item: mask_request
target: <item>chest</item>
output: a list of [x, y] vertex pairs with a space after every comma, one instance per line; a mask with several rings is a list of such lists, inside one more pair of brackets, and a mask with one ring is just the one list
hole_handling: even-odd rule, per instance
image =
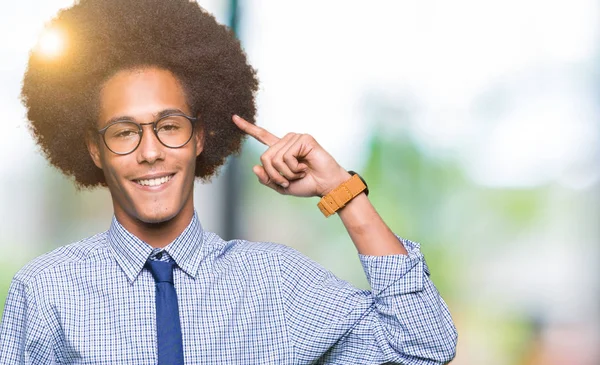
[[[178, 269], [174, 273], [186, 363], [257, 363], [269, 359], [276, 363], [290, 363], [291, 349], [286, 330], [284, 307], [277, 272], [268, 267], [254, 267], [251, 262], [245, 265], [233, 264], [202, 268], [198, 278], [193, 278]], [[53, 296], [58, 299], [47, 305], [47, 316], [55, 338], [57, 358], [60, 363], [85, 364], [135, 364], [156, 362], [156, 330], [155, 285], [149, 272], [143, 271], [132, 284], [118, 267], [108, 266], [92, 275], [83, 275], [64, 281], [59, 287], [51, 289], [62, 291], [61, 295]]]

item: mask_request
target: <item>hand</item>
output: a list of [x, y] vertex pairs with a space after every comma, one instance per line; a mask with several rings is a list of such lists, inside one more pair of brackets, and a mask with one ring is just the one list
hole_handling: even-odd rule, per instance
[[350, 178], [350, 174], [338, 164], [336, 160], [326, 151], [322, 148], [312, 136], [305, 134], [289, 133], [282, 138], [277, 137], [268, 131], [249, 122], [234, 114], [233, 122], [243, 131], [261, 143], [269, 147], [260, 157], [262, 165], [253, 166], [253, 171], [257, 176], [260, 182], [282, 194], [306, 197], [325, 195]]

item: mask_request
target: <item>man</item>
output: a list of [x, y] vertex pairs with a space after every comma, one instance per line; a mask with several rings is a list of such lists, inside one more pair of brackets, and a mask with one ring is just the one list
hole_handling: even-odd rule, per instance
[[[446, 306], [428, 277], [429, 273], [417, 244], [395, 237], [370, 204], [365, 184], [358, 175], [347, 172], [311, 136], [291, 133], [280, 139], [254, 124], [254, 95], [258, 82], [234, 36], [194, 3], [186, 0], [83, 0], [62, 12], [47, 26], [66, 38], [66, 51], [50, 59], [32, 51], [22, 93], [34, 136], [51, 163], [75, 180], [78, 187], [108, 186], [115, 213], [109, 230], [35, 259], [16, 274], [10, 288], [0, 329], [0, 363], [15, 364], [306, 364], [310, 363], [343, 364], [442, 364], [454, 358], [457, 335]], [[338, 213], [360, 255], [372, 292], [355, 289], [292, 249], [277, 244], [228, 241], [202, 229], [194, 210], [193, 191], [195, 176], [208, 180], [230, 154], [238, 151], [244, 133], [269, 146], [253, 170], [260, 182], [282, 194], [322, 197], [319, 206], [325, 215]]]

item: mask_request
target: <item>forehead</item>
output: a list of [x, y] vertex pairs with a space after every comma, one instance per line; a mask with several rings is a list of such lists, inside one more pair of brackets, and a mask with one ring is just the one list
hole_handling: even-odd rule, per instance
[[101, 89], [100, 96], [99, 124], [101, 126], [111, 119], [118, 117], [129, 117], [142, 120], [150, 118], [167, 109], [179, 109], [187, 113], [190, 112], [187, 103], [184, 90], [181, 84], [174, 74], [167, 70], [151, 67], [128, 70], [122, 70], [115, 74], [106, 81]]

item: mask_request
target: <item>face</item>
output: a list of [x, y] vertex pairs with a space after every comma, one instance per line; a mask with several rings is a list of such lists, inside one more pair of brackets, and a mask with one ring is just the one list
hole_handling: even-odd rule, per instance
[[[196, 134], [185, 146], [178, 148], [169, 148], [161, 144], [152, 130], [152, 125], [143, 126], [143, 134], [140, 144], [136, 150], [126, 155], [118, 155], [108, 150], [99, 135], [95, 138], [89, 138], [88, 143], [91, 156], [97, 166], [102, 169], [112, 197], [115, 214], [121, 225], [133, 232], [136, 225], [168, 222], [174, 220], [187, 220], [183, 226], [187, 225], [193, 214], [193, 189], [196, 157], [202, 152], [202, 137], [196, 122]], [[97, 128], [101, 129], [112, 121], [120, 119], [129, 119], [139, 124], [152, 122], [158, 119], [159, 114], [168, 110], [179, 110], [185, 114], [190, 115], [183, 88], [175, 76], [168, 71], [156, 68], [141, 69], [120, 71], [105, 82], [100, 95], [100, 111]]]

